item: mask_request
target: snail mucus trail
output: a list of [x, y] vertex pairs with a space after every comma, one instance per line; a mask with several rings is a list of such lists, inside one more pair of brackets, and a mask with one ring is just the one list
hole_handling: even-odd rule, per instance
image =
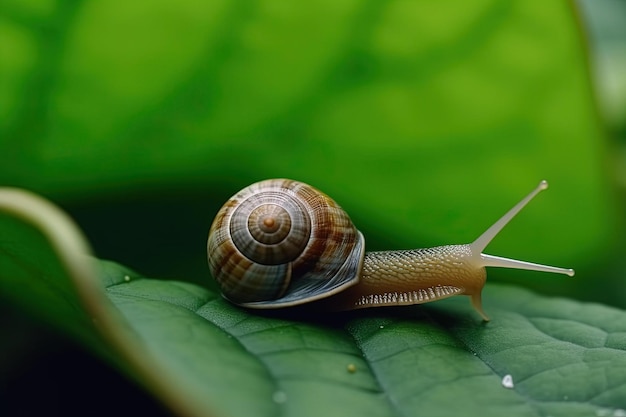
[[481, 292], [486, 280], [486, 267], [500, 267], [557, 273], [573, 276], [574, 270], [543, 265], [484, 254], [483, 250], [513, 217], [541, 191], [549, 186], [545, 180], [474, 241], [468, 244], [439, 246], [425, 249], [366, 252], [363, 235], [355, 228], [347, 214], [328, 196], [307, 184], [285, 179], [263, 180], [247, 187], [231, 198], [218, 213], [211, 227], [207, 248], [211, 273], [218, 282], [224, 297], [234, 303], [247, 308], [268, 309], [288, 307], [314, 302], [317, 307], [337, 311], [373, 307], [419, 304], [459, 295], [468, 295], [473, 306], [485, 321], [489, 320], [482, 307]]

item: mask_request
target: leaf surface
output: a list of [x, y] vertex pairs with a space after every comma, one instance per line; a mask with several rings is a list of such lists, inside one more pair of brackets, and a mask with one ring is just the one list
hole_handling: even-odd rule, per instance
[[[173, 281], [138, 280], [107, 287], [108, 295], [149, 344], [155, 356], [181, 375], [191, 391], [214, 395], [213, 404], [235, 415], [339, 415], [347, 409], [359, 415], [412, 415], [447, 416], [458, 413], [470, 415], [501, 416], [585, 415], [626, 407], [626, 316], [624, 312], [597, 305], [587, 305], [561, 299], [545, 298], [515, 287], [490, 285], [485, 292], [486, 307], [495, 318], [491, 323], [482, 323], [474, 314], [466, 300], [452, 300], [436, 306], [403, 308], [342, 315], [306, 321], [282, 318], [258, 316], [234, 307], [210, 291]], [[507, 373], [513, 377], [514, 389], [503, 388], [502, 379]], [[353, 364], [357, 372], [348, 371]]]
[[[11, 299], [38, 297], [37, 290], [52, 288], [37, 309], [57, 325], [66, 327], [98, 352], [104, 350], [129, 373], [180, 415], [257, 416], [341, 416], [348, 412], [368, 416], [447, 416], [455, 414], [490, 416], [617, 415], [626, 408], [626, 312], [603, 306], [541, 296], [515, 287], [487, 284], [483, 303], [494, 321], [482, 323], [464, 298], [457, 297], [428, 305], [333, 314], [295, 314], [286, 310], [260, 315], [235, 307], [207, 288], [184, 282], [148, 279], [116, 263], [89, 259], [75, 249], [87, 250], [78, 229], [52, 205], [29, 194], [24, 198], [25, 205], [15, 204], [15, 193], [0, 190], [0, 225], [5, 233], [0, 243], [0, 290]], [[505, 388], [501, 379], [511, 374], [514, 388]], [[101, 336], [107, 345], [97, 347]]]

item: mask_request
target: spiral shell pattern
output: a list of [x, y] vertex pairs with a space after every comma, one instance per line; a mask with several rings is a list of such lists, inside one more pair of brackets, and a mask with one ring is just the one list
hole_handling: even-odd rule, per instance
[[225, 297], [235, 303], [254, 308], [274, 308], [299, 304], [331, 295], [357, 282], [364, 257], [364, 243], [362, 234], [357, 230], [346, 213], [330, 198], [318, 190], [304, 183], [283, 179], [273, 179], [252, 184], [233, 196], [219, 211], [210, 229], [207, 247], [210, 270]]

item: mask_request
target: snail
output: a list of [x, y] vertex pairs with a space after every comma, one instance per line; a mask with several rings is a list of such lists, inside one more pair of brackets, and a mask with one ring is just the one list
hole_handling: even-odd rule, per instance
[[486, 267], [503, 267], [574, 275], [574, 270], [543, 265], [483, 254], [483, 250], [508, 222], [537, 194], [548, 187], [547, 181], [541, 181], [538, 186], [474, 241], [469, 244], [439, 246], [425, 249], [365, 252], [364, 236], [355, 227], [349, 217], [334, 200], [310, 185], [287, 179], [270, 179], [250, 185], [229, 199], [217, 214], [210, 229], [207, 246], [209, 267], [225, 298], [235, 304], [252, 309], [273, 309], [315, 302], [329, 308], [340, 310], [425, 303], [457, 295], [468, 295], [474, 308], [485, 321], [489, 320], [482, 307], [481, 292], [486, 280]]

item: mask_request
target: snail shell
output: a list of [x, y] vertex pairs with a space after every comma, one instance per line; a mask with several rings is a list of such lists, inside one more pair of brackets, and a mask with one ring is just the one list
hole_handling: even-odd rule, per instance
[[233, 196], [219, 211], [210, 229], [207, 247], [210, 270], [225, 297], [236, 304], [257, 308], [272, 308], [301, 304], [332, 295], [358, 282], [364, 255], [364, 238], [338, 204], [324, 193], [304, 183], [285, 179], [271, 179], [252, 184]]

